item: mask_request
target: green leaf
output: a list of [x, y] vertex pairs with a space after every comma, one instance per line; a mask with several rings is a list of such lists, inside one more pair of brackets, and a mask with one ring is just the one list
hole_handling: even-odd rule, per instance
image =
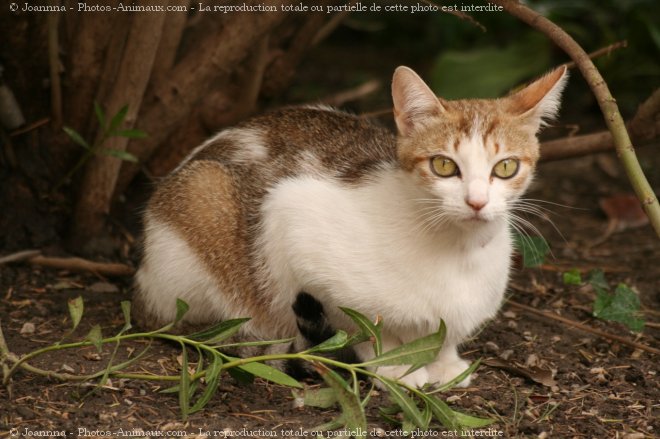
[[62, 128], [69, 137], [77, 144], [90, 151], [91, 147], [78, 132], [71, 128], [66, 126]]
[[486, 418], [480, 418], [464, 414], [460, 412], [454, 411], [453, 412], [454, 417], [460, 426], [473, 429], [480, 428], [487, 426], [495, 422], [495, 420]]
[[[468, 50], [446, 50], [439, 55], [432, 66], [430, 77], [433, 90], [442, 97], [447, 99], [499, 97], [518, 84], [542, 73], [551, 66], [550, 53], [547, 40], [536, 33], [530, 32], [506, 45], [476, 46]], [[484, 66], [488, 66], [488, 74], [484, 74]], [[519, 62], [522, 58], [526, 62]]]
[[68, 308], [70, 316], [72, 320], [72, 331], [74, 331], [78, 326], [82, 318], [84, 310], [84, 306], [83, 299], [80, 295], [76, 298], [68, 300]]
[[582, 284], [582, 280], [581, 275], [579, 270], [575, 268], [567, 272], [563, 273], [563, 283], [566, 285], [580, 285]]
[[239, 383], [247, 385], [253, 384], [254, 380], [254, 375], [241, 369], [237, 367], [228, 369], [229, 375], [233, 378]]
[[595, 269], [590, 272], [588, 282], [594, 289], [598, 293], [607, 293], [610, 289], [609, 285], [606, 279], [603, 271], [599, 269]]
[[405, 391], [399, 384], [385, 377], [378, 377], [379, 381], [389, 390], [390, 397], [397, 403], [403, 412], [414, 425], [421, 427], [425, 424], [425, 418], [418, 408], [415, 402]]
[[148, 134], [144, 131], [139, 129], [129, 129], [125, 130], [119, 130], [111, 132], [110, 135], [115, 136], [123, 137], [133, 139], [137, 139], [146, 138]]
[[524, 267], [529, 268], [535, 267], [543, 264], [550, 249], [548, 244], [545, 239], [539, 236], [524, 236], [520, 234], [516, 234], [514, 237], [514, 243], [522, 255]]
[[449, 429], [457, 429], [461, 426], [456, 418], [456, 413], [443, 401], [431, 395], [422, 395], [422, 398], [430, 408], [435, 418], [445, 427]]
[[[310, 429], [311, 431], [318, 432], [322, 432], [336, 430], [344, 426], [345, 426], [344, 415], [342, 414], [336, 418], [326, 423], [317, 426]], [[324, 437], [319, 435], [318, 437]]]
[[188, 338], [200, 341], [204, 341], [206, 345], [211, 345], [222, 342], [236, 333], [244, 323], [250, 320], [250, 318], [240, 318], [238, 319], [232, 319], [221, 322], [205, 330], [189, 335]]
[[352, 319], [360, 329], [362, 334], [365, 335], [367, 340], [371, 340], [374, 345], [374, 351], [376, 356], [379, 356], [382, 352], [381, 330], [382, 322], [375, 324], [365, 316], [357, 311], [350, 309], [351, 308], [340, 307], [340, 309]]
[[446, 326], [442, 321], [437, 332], [405, 344], [395, 348], [378, 356], [373, 359], [360, 364], [360, 366], [410, 365], [427, 364], [436, 358], [443, 344], [446, 333]]
[[338, 330], [336, 334], [323, 342], [305, 351], [305, 353], [324, 352], [335, 351], [342, 348], [346, 346], [348, 342], [348, 336], [346, 332], [342, 330]]
[[139, 162], [138, 158], [134, 155], [124, 150], [121, 150], [109, 148], [102, 148], [101, 151], [104, 155], [115, 157], [122, 160], [135, 163]]
[[225, 348], [232, 347], [244, 347], [263, 346], [267, 346], [279, 344], [284, 344], [293, 342], [295, 339], [295, 337], [292, 338], [260, 341], [256, 341], [240, 342], [217, 345], [219, 347]]
[[479, 367], [481, 360], [482, 359], [478, 359], [469, 366], [466, 370], [462, 372], [451, 380], [434, 390], [427, 393], [431, 394], [443, 392], [452, 388], [457, 384], [463, 381]]
[[120, 304], [122, 311], [124, 319], [124, 325], [120, 332], [120, 334], [125, 332], [131, 329], [132, 328], [131, 319], [131, 302], [129, 301], [122, 301]]
[[166, 394], [175, 393], [179, 393], [180, 391], [181, 386], [180, 385], [176, 385], [165, 389], [159, 390], [159, 393]]
[[[285, 373], [275, 368], [262, 363], [254, 362], [249, 362], [236, 367], [244, 371], [249, 373], [255, 376], [260, 377], [274, 383], [291, 387], [300, 388], [304, 387], [299, 382]], [[235, 358], [228, 357], [233, 361]]]
[[330, 388], [324, 388], [312, 389], [306, 388], [303, 394], [304, 406], [314, 407], [324, 409], [332, 408], [338, 401], [336, 389]]
[[190, 400], [190, 377], [188, 369], [188, 357], [186, 345], [181, 342], [182, 352], [182, 359], [181, 374], [179, 386], [179, 402], [182, 418], [185, 422], [189, 414]]
[[220, 374], [222, 370], [222, 358], [218, 355], [214, 355], [211, 364], [207, 370], [205, 375], [206, 387], [203, 393], [190, 410], [189, 413], [193, 413], [202, 409], [206, 406], [216, 391], [220, 381]]
[[103, 341], [102, 330], [99, 324], [93, 326], [87, 335], [86, 340], [90, 341], [96, 348], [99, 353], [101, 353], [103, 344], [102, 339]]
[[96, 100], [94, 103], [94, 109], [97, 119], [98, 122], [102, 132], [105, 132], [106, 126], [105, 128], [106, 122], [106, 117], [103, 110]]
[[128, 110], [128, 105], [124, 105], [113, 117], [108, 127], [107, 133], [112, 133], [116, 131], [118, 127], [122, 124], [127, 114]]
[[615, 290], [613, 295], [605, 291], [597, 290], [597, 295], [593, 309], [593, 316], [604, 320], [615, 321], [625, 324], [632, 331], [639, 332], [643, 330], [645, 323], [643, 319], [639, 318], [641, 305], [638, 295], [625, 284], [619, 284]]
[[367, 437], [367, 423], [365, 413], [360, 401], [359, 395], [354, 394], [349, 385], [341, 376], [324, 365], [320, 364], [315, 365], [317, 370], [326, 383], [335, 391], [338, 402], [342, 410], [342, 420], [347, 430], [356, 438]]

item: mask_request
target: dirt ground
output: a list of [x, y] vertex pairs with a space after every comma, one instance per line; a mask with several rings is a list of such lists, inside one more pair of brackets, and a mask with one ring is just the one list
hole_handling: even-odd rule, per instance
[[[450, 390], [444, 396], [454, 409], [495, 420], [490, 427], [465, 433], [474, 436], [561, 438], [644, 438], [660, 436], [660, 391], [657, 355], [525, 310], [520, 304], [658, 349], [660, 330], [660, 243], [649, 225], [604, 235], [609, 221], [599, 207], [599, 200], [629, 192], [627, 181], [611, 155], [543, 164], [529, 197], [567, 206], [543, 203], [560, 234], [540, 217], [533, 220], [551, 244], [553, 255], [543, 267], [517, 270], [509, 288], [509, 303], [505, 303], [497, 318], [462, 348], [465, 358], [484, 360], [470, 388]], [[177, 395], [158, 393], [165, 385], [149, 381], [112, 379], [104, 389], [91, 393], [89, 384], [64, 383], [23, 371], [16, 374], [10, 388], [0, 387], [0, 437], [37, 436], [65, 431], [69, 436], [140, 435], [140, 431], [160, 431], [170, 435], [189, 434], [233, 435], [241, 437], [304, 435], [303, 431], [333, 419], [339, 411], [296, 406], [290, 389], [260, 381], [245, 386], [224, 375], [219, 391], [204, 411], [192, 415], [186, 423], [180, 421]], [[18, 264], [0, 265], [0, 314], [7, 346], [19, 355], [58, 341], [69, 328], [67, 299], [81, 295], [85, 300], [85, 317], [72, 339], [82, 338], [93, 324], [100, 324], [104, 334], [111, 334], [124, 324], [119, 302], [130, 298], [130, 279], [108, 279]], [[561, 273], [571, 268], [604, 270], [611, 283], [625, 282], [639, 293], [647, 325], [642, 334], [634, 334], [618, 323], [600, 321], [591, 316], [591, 307], [596, 294], [588, 287], [564, 286]], [[57, 352], [38, 358], [32, 365], [62, 372], [85, 373], [99, 369], [110, 354], [107, 348], [99, 358], [93, 348]], [[143, 359], [133, 366], [133, 371], [178, 374], [177, 346], [157, 342]], [[371, 436], [393, 436], [401, 433], [380, 418], [378, 408], [389, 404], [386, 393], [375, 395], [367, 410]], [[540, 384], [520, 374], [534, 366], [551, 373], [555, 382]], [[640, 152], [646, 169], [658, 169], [660, 159], [652, 147]], [[119, 358], [134, 355], [144, 347], [144, 341], [122, 343]], [[655, 189], [660, 189], [660, 176], [657, 171], [651, 176]], [[453, 433], [436, 429], [430, 436], [449, 437]]]

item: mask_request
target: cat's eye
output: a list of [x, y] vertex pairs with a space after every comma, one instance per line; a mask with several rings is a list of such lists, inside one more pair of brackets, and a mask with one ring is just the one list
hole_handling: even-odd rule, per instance
[[505, 179], [511, 178], [517, 174], [519, 167], [519, 160], [511, 158], [507, 158], [500, 161], [493, 167], [493, 175], [497, 176], [498, 178]]
[[452, 160], [446, 157], [442, 156], [436, 156], [431, 159], [431, 168], [433, 172], [437, 175], [441, 177], [452, 177], [460, 174], [460, 172], [457, 164]]

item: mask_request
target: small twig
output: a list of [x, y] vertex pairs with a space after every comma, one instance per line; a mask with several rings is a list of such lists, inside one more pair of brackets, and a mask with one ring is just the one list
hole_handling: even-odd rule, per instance
[[14, 137], [28, 132], [38, 128], [49, 123], [51, 118], [43, 118], [36, 121], [25, 126], [19, 128], [10, 132], [9, 135], [10, 137]]
[[33, 257], [40, 255], [42, 253], [38, 250], [26, 250], [22, 251], [5, 256], [0, 257], [0, 265], [12, 262], [17, 262], [27, 260]]
[[[621, 41], [617, 42], [605, 47], [599, 49], [588, 54], [590, 59], [594, 59], [600, 57], [604, 55], [610, 55], [612, 52], [621, 48], [628, 48], [628, 43], [626, 39]], [[563, 65], [570, 69], [577, 67], [577, 65], [573, 60], [564, 64]]]
[[338, 107], [348, 102], [352, 102], [369, 95], [378, 90], [382, 85], [380, 81], [374, 79], [365, 82], [357, 86], [324, 98], [321, 98], [319, 102], [325, 104]]
[[[463, 12], [453, 9], [451, 10], [445, 9], [441, 9], [442, 12], [450, 14], [455, 16], [470, 23], [479, 28], [482, 32], [486, 32], [487, 28], [482, 24], [471, 16]], [[434, 6], [439, 7], [436, 3], [430, 0], [421, 0], [423, 3]]]
[[130, 276], [134, 274], [134, 269], [127, 265], [119, 263], [107, 263], [91, 261], [76, 257], [51, 257], [43, 256], [39, 250], [26, 250], [11, 254], [0, 258], [0, 265], [8, 263], [25, 261], [31, 264], [80, 272], [92, 272], [100, 275], [113, 276]]
[[130, 276], [134, 274], [134, 269], [128, 265], [117, 263], [104, 263], [91, 261], [76, 257], [65, 258], [49, 257], [39, 255], [29, 259], [30, 264], [40, 265], [60, 269], [64, 269], [74, 271], [90, 272], [110, 276]]
[[618, 342], [653, 354], [660, 355], [660, 350], [638, 342], [632, 341], [623, 337], [605, 332], [588, 326], [570, 319], [563, 317], [551, 312], [541, 311], [529, 306], [510, 300], [506, 302], [512, 306], [526, 311], [535, 315], [558, 321], [583, 331], [588, 332], [606, 339]]

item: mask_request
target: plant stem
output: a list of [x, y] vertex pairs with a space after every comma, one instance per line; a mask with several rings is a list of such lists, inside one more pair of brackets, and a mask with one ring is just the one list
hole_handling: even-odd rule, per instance
[[607, 84], [598, 70], [582, 47], [567, 33], [561, 28], [540, 14], [515, 0], [492, 0], [493, 3], [503, 6], [506, 11], [543, 33], [570, 56], [580, 70], [595, 96], [603, 114], [606, 124], [612, 135], [617, 154], [624, 168], [633, 188], [659, 238], [660, 236], [660, 204], [645, 176], [637, 158], [623, 119], [618, 108], [616, 101], [612, 96]]

